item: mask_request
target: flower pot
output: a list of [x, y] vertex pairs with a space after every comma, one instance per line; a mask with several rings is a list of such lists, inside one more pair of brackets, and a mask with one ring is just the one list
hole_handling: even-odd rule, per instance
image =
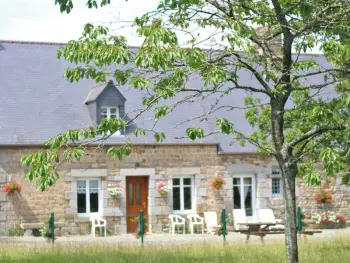
[[346, 228], [346, 222], [341, 222], [339, 223], [338, 224], [338, 228]]
[[321, 225], [322, 229], [336, 229], [337, 228], [337, 224], [328, 224], [322, 223]]

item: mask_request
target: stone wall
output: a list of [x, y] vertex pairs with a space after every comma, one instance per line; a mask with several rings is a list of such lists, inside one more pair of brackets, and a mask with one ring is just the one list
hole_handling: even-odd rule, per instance
[[[56, 221], [61, 222], [63, 226], [60, 230], [60, 234], [64, 235], [75, 234], [83, 234], [89, 232], [89, 223], [88, 218], [82, 218], [77, 215], [76, 186], [78, 178], [101, 177], [101, 199], [102, 215], [107, 218], [109, 231], [117, 233], [126, 233], [126, 198], [124, 193], [118, 198], [111, 197], [106, 189], [108, 183], [120, 183], [125, 186], [126, 176], [144, 175], [149, 177], [149, 202], [148, 213], [151, 232], [158, 232], [167, 227], [167, 215], [172, 212], [172, 201], [171, 190], [167, 197], [162, 197], [155, 188], [157, 181], [167, 181], [171, 187], [173, 176], [179, 176], [192, 175], [195, 182], [195, 211], [200, 214], [206, 211], [215, 211], [220, 212], [222, 208], [232, 212], [233, 200], [232, 176], [239, 174], [249, 174], [254, 176], [256, 201], [255, 209], [271, 207], [275, 209], [277, 218], [283, 216], [283, 198], [271, 198], [271, 167], [276, 164], [269, 158], [260, 156], [256, 154], [217, 154], [216, 145], [161, 145], [155, 146], [149, 145], [147, 146], [135, 146], [132, 150], [132, 154], [121, 161], [107, 157], [104, 150], [90, 151], [82, 158], [80, 162], [66, 163], [62, 165], [59, 172], [60, 178], [57, 184], [43, 193], [35, 188], [35, 182], [31, 183], [24, 177], [24, 169], [19, 162], [21, 156], [37, 150], [37, 148], [0, 148], [0, 186], [12, 179], [16, 179], [23, 187], [21, 194], [9, 197], [4, 193], [0, 193], [0, 235], [6, 235], [9, 228], [24, 223], [36, 223], [45, 221], [51, 213], [55, 213]], [[338, 186], [340, 195], [333, 200], [338, 203], [334, 206], [345, 214], [349, 214], [348, 202], [349, 194]], [[209, 186], [215, 176], [221, 176], [226, 178], [227, 184], [222, 190], [217, 190]], [[302, 186], [301, 191], [304, 196], [300, 202], [309, 202], [308, 190]]]

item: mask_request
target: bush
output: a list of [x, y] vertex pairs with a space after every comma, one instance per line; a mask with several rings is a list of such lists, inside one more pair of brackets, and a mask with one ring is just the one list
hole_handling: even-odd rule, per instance
[[16, 226], [8, 229], [8, 236], [12, 237], [19, 236], [23, 236], [23, 234], [24, 234], [22, 229], [17, 225]]

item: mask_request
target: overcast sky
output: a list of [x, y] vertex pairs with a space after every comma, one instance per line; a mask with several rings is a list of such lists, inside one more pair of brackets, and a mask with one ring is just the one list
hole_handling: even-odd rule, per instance
[[[148, 11], [154, 10], [159, 1], [157, 0], [127, 0], [113, 0], [110, 7], [99, 9], [88, 9], [85, 5], [87, 0], [74, 0], [75, 6], [70, 14], [60, 13], [59, 6], [54, 5], [55, 0], [0, 0], [0, 40], [20, 40], [58, 42], [66, 42], [72, 39], [77, 39], [81, 34], [84, 24], [91, 22], [111, 21], [116, 20], [112, 17], [119, 17], [124, 20], [131, 20], [135, 17], [143, 14]], [[128, 39], [130, 45], [139, 45], [142, 41], [128, 29], [120, 30], [120, 34], [125, 35]]]

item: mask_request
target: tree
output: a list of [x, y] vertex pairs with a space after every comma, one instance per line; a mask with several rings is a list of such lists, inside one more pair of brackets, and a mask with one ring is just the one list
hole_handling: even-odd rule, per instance
[[[98, 125], [86, 129], [70, 130], [46, 141], [47, 149], [22, 157], [21, 162], [29, 167], [25, 176], [32, 180], [37, 179], [37, 186], [43, 190], [55, 183], [58, 178], [57, 169], [62, 162], [81, 158], [90, 142], [107, 139], [111, 134], [125, 127], [145, 111], [153, 110], [157, 120], [184, 103], [204, 99], [213, 94], [216, 98], [205, 115], [197, 117], [201, 122], [215, 113], [218, 132], [225, 134], [230, 138], [255, 145], [260, 153], [275, 156], [282, 174], [285, 204], [286, 242], [288, 262], [298, 262], [295, 187], [296, 176], [304, 178], [308, 184], [319, 185], [322, 177], [315, 167], [320, 162], [327, 177], [344, 171], [344, 183], [349, 183], [350, 139], [350, 75], [348, 58], [350, 54], [349, 32], [350, 28], [350, 2], [346, 0], [257, 0], [253, 1], [233, 0], [162, 0], [156, 10], [135, 19], [133, 25], [145, 40], [138, 50], [129, 49], [125, 37], [110, 34], [107, 27], [86, 24], [81, 39], [69, 43], [58, 51], [58, 57], [80, 65], [66, 70], [65, 77], [72, 82], [87, 78], [101, 82], [113, 77], [119, 85], [128, 85], [136, 89], [149, 91], [143, 100], [144, 108], [129, 121], [121, 119], [104, 120]], [[221, 110], [235, 110], [234, 104], [222, 105], [221, 101], [229, 94], [240, 90], [248, 92], [245, 101], [246, 117], [253, 128], [252, 134], [245, 135], [228, 119], [216, 115]], [[124, 146], [107, 148], [107, 154], [121, 159], [123, 155], [128, 155], [132, 146], [129, 141]], [[214, 134], [197, 127], [186, 129], [186, 136], [193, 140]], [[302, 53], [318, 47], [330, 64], [324, 66], [313, 56], [305, 57]], [[55, 0], [62, 12], [70, 13], [74, 6], [72, 0]], [[133, 132], [139, 136], [152, 131], [157, 141], [162, 141], [166, 135], [162, 131], [138, 129]], [[244, 85], [239, 77], [241, 71], [248, 72], [254, 79], [255, 85]], [[86, 0], [88, 8], [108, 6], [110, 0]], [[192, 88], [185, 85], [193, 76], [202, 78], [203, 86], [199, 88]], [[181, 46], [178, 39], [180, 34], [187, 39], [186, 46]], [[198, 32], [203, 29], [213, 32], [203, 38]], [[198, 47], [205, 42], [211, 44], [212, 48], [204, 50]], [[315, 85], [311, 80], [315, 77], [319, 80]], [[333, 96], [323, 96], [330, 90]], [[179, 97], [180, 92], [186, 95]]]

